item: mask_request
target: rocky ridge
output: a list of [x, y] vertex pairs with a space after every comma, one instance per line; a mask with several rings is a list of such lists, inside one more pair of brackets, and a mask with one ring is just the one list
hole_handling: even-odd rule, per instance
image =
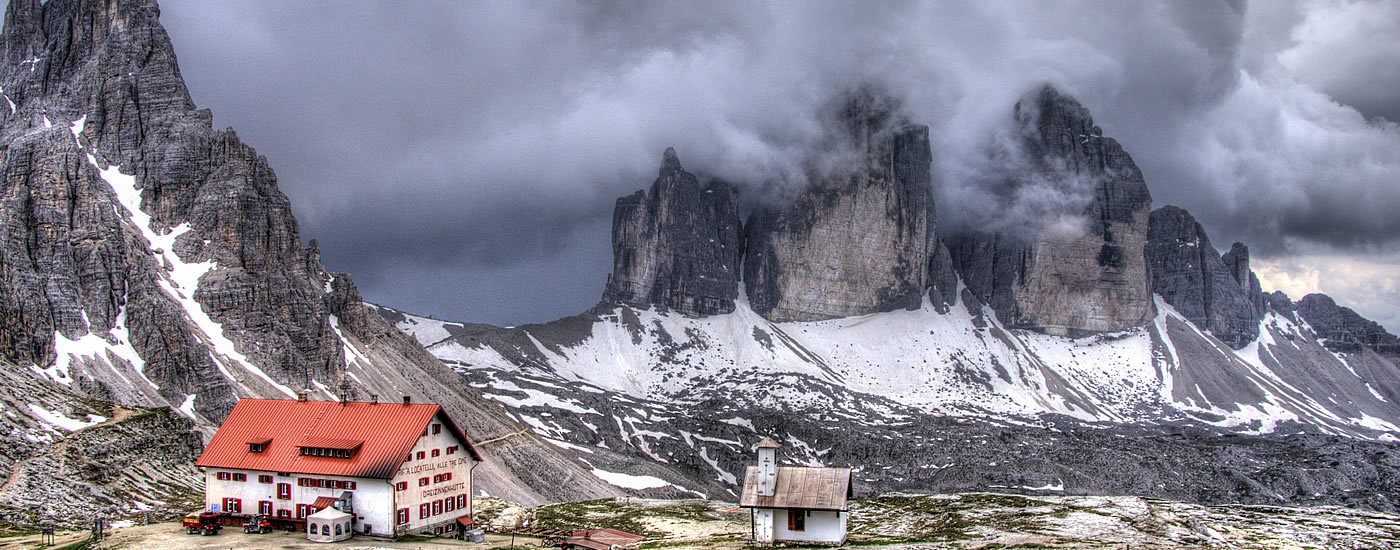
[[[882, 202], [884, 184], [923, 169], [888, 172], [849, 160], [829, 163], [861, 177], [816, 178], [784, 205], [756, 209], [745, 228], [744, 289], [728, 314], [677, 313], [665, 300], [607, 300], [584, 315], [510, 329], [436, 321], [382, 307], [376, 309], [539, 434], [588, 460], [605, 480], [650, 496], [732, 494], [758, 436], [780, 437], [797, 463], [850, 466], [858, 470], [862, 493], [987, 489], [1074, 494], [1131, 494], [1205, 502], [1341, 504], [1392, 511], [1400, 374], [1383, 334], [1314, 298], [1316, 323], [1282, 295], [1263, 295], [1242, 243], [1221, 255], [1188, 212], [1169, 206], [1152, 213], [1146, 183], [1121, 146], [1101, 134], [1083, 106], [1047, 87], [1014, 110], [1036, 182], [1089, 189], [1082, 209], [1053, 212], [1055, 223], [1030, 236], [1012, 231], [953, 235], [951, 251], [935, 238], [930, 201], [920, 283], [866, 286], [871, 274], [902, 273], [912, 256], [896, 237], [853, 247], [875, 251], [850, 271], [839, 262], [854, 248], [836, 236], [879, 234], [912, 216], [906, 209], [851, 209], [841, 205], [908, 205], [919, 201]], [[924, 130], [863, 107], [844, 111], [865, 114], [874, 150], [904, 150], [890, 159], [928, 157]], [[921, 288], [917, 305], [880, 302], [896, 288]], [[608, 476], [609, 472], [643, 473], [649, 480], [640, 487]], [[650, 246], [633, 231], [620, 241], [637, 250]], [[794, 288], [824, 299], [800, 303], [789, 298]], [[619, 200], [629, 210], [652, 193]], [[844, 229], [822, 226], [835, 219], [846, 220]], [[700, 217], [674, 216], [690, 225]]]
[[1258, 280], [1249, 268], [1248, 250], [1242, 243], [1235, 243], [1229, 252], [1222, 255], [1213, 247], [1204, 229], [1186, 210], [1171, 205], [1151, 212], [1146, 251], [1152, 291], [1192, 322], [1237, 350], [1259, 337], [1259, 323], [1267, 312]]

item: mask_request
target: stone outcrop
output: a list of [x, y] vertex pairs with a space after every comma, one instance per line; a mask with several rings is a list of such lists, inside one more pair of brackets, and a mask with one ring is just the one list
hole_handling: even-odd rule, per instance
[[[1, 103], [0, 218], [0, 345], [6, 360], [43, 367], [69, 361], [56, 353], [55, 333], [70, 341], [95, 336], [114, 346], [131, 346], [142, 364], [129, 366], [151, 380], [164, 400], [176, 403], [196, 394], [195, 408], [211, 419], [222, 418], [240, 391], [258, 393], [262, 380], [250, 377], [256, 387], [244, 388], [221, 373], [244, 361], [225, 353], [210, 354], [211, 339], [229, 339], [246, 360], [282, 385], [298, 387], [335, 379], [344, 368], [344, 354], [330, 324], [323, 286], [326, 277], [314, 250], [303, 249], [290, 207], [266, 161], [231, 132], [212, 129], [210, 112], [194, 108], [154, 1], [15, 0], [6, 9], [0, 84], [12, 113]], [[193, 307], [218, 325], [215, 335], [199, 328], [187, 312]], [[119, 199], [121, 174], [133, 177], [137, 199]], [[193, 271], [199, 280], [178, 281], [181, 272]], [[158, 245], [152, 237], [168, 235], [172, 241]], [[99, 170], [120, 169], [104, 179]], [[80, 135], [69, 128], [81, 119]]]
[[1221, 256], [1212, 245], [1204, 229], [1186, 210], [1173, 206], [1166, 206], [1151, 213], [1146, 251], [1152, 290], [1190, 321], [1237, 350], [1257, 338], [1259, 331], [1259, 322], [1267, 311], [1267, 303], [1257, 278], [1249, 269], [1248, 249], [1237, 242], [1230, 251]]
[[746, 225], [744, 282], [753, 309], [772, 321], [809, 321], [918, 307], [929, 284], [930, 261], [937, 253], [933, 200], [929, 183], [931, 158], [927, 126], [912, 124], [898, 116], [891, 99], [862, 88], [851, 96], [837, 115], [838, 132], [834, 166], [828, 170], [810, 167], [812, 184], [783, 207], [756, 209]]
[[1391, 358], [1400, 358], [1400, 338], [1390, 333], [1377, 323], [1364, 318], [1351, 309], [1336, 304], [1334, 300], [1325, 294], [1315, 293], [1305, 296], [1294, 305], [1295, 311], [1325, 340], [1324, 344], [1329, 350], [1348, 353], [1358, 353], [1366, 348]]
[[614, 264], [603, 298], [605, 302], [642, 307], [656, 306], [690, 315], [710, 315], [734, 311], [740, 274], [741, 230], [735, 189], [725, 182], [713, 181], [702, 186], [696, 176], [684, 170], [675, 151], [669, 148], [665, 151], [659, 175], [648, 190], [617, 199], [612, 228]]
[[1071, 98], [1048, 86], [1015, 105], [1015, 120], [1023, 136], [1022, 149], [1031, 160], [1031, 172], [1010, 183], [1012, 190], [1036, 177], [1054, 183], [1056, 187], [1081, 190], [1089, 200], [1081, 211], [1059, 212], [1056, 219], [1041, 220], [1041, 229], [1028, 235], [1012, 234], [967, 233], [949, 241], [952, 257], [965, 284], [977, 298], [991, 306], [1005, 325], [1057, 334], [1115, 331], [1143, 324], [1151, 315], [1151, 300], [1143, 251], [1152, 199], [1139, 168], [1115, 140], [1103, 136], [1086, 109]]

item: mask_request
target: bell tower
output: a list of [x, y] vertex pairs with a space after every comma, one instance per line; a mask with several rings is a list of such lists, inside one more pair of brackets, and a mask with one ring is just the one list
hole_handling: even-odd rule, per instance
[[777, 477], [776, 451], [780, 447], [772, 438], [766, 437], [757, 444], [758, 464], [758, 477], [757, 494], [761, 496], [773, 496], [775, 493]]

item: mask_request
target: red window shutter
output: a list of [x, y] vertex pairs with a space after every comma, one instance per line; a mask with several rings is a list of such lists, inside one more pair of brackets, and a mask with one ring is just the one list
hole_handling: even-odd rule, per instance
[[458, 508], [466, 508], [467, 504], [466, 501], [468, 496], [464, 494], [457, 496], [458, 504]]
[[419, 481], [419, 486], [425, 486], [429, 484], [428, 478], [426, 477], [421, 477]]
[[397, 511], [397, 524], [404, 524], [408, 523], [409, 519], [409, 508], [402, 508]]
[[426, 519], [429, 515], [430, 506], [428, 503], [424, 503], [420, 505], [420, 519]]
[[432, 502], [432, 510], [434, 515], [442, 514], [443, 509], [443, 504], [441, 499]]
[[273, 513], [273, 503], [270, 501], [259, 501], [259, 514], [270, 515]]
[[285, 500], [291, 498], [291, 491], [289, 483], [277, 483], [277, 498]]
[[347, 481], [346, 484], [346, 488], [350, 490], [352, 490], [356, 489], [356, 482], [354, 481]]
[[455, 508], [455, 503], [456, 499], [454, 497], [450, 497], [444, 500], [444, 512], [452, 512]]
[[432, 449], [431, 451], [431, 455], [432, 457], [436, 457], [440, 456], [440, 450], [438, 449]]
[[425, 457], [425, 452], [423, 451], [418, 451], [416, 454], [416, 458], [420, 460], [424, 459]]
[[457, 452], [458, 446], [453, 445], [455, 446], [449, 446], [446, 451], [446, 454], [450, 455], [455, 454], [456, 450]]
[[291, 511], [284, 509], [278, 509], [277, 512], [277, 517], [282, 518], [291, 516]]
[[432, 433], [435, 434], [440, 434], [441, 432], [441, 425], [439, 424], [433, 424], [432, 429]]
[[235, 473], [232, 475], [233, 481], [237, 481], [241, 482], [246, 481], [246, 474], [240, 473]]

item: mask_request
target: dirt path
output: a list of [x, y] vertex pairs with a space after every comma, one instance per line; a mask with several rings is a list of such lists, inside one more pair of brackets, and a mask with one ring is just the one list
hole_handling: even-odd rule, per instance
[[522, 435], [529, 431], [529, 427], [521, 430], [501, 436], [483, 441], [475, 442], [473, 445], [477, 447], [482, 447], [489, 444]]
[[[179, 523], [167, 522], [148, 525], [141, 525], [119, 529], [95, 548], [115, 550], [120, 549], [131, 550], [153, 548], [164, 550], [224, 550], [229, 548], [283, 550], [342, 549], [369, 550], [373, 549], [396, 550], [437, 550], [446, 549], [485, 550], [510, 546], [510, 537], [488, 534], [486, 543], [474, 544], [447, 538], [434, 538], [406, 541], [392, 541], [373, 538], [356, 537], [339, 543], [318, 543], [309, 541], [303, 533], [276, 532], [267, 534], [244, 534], [241, 529], [227, 527], [217, 536], [187, 535]], [[533, 538], [517, 537], [515, 546], [520, 547], [528, 543], [538, 547], [539, 541]], [[0, 546], [0, 550], [12, 547]]]
[[[41, 447], [42, 451], [41, 455], [47, 455], [57, 457], [61, 467], [63, 463], [63, 454], [72, 436], [85, 431], [107, 426], [123, 421], [135, 415], [137, 411], [123, 407], [119, 405], [114, 405], [110, 417], [106, 420], [100, 423], [78, 429], [64, 436], [57, 442], [51, 445]], [[24, 460], [17, 460], [8, 473], [4, 483], [0, 485], [0, 495], [8, 493], [21, 479], [24, 466], [37, 457], [29, 457]]]

